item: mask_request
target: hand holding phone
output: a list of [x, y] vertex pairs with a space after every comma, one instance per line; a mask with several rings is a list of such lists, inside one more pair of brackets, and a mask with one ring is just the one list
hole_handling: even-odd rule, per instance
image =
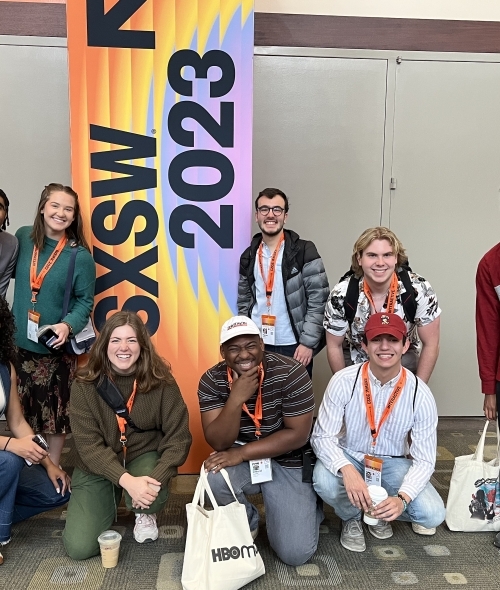
[[[40, 447], [47, 452], [49, 451], [49, 446], [45, 439], [44, 439], [42, 435], [38, 434], [37, 434], [33, 436], [32, 441], [34, 442]], [[27, 459], [25, 459], [26, 464], [31, 467], [32, 463]]]

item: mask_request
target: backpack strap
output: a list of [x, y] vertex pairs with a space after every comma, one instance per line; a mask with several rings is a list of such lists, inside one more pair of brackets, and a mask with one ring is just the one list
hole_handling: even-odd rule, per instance
[[346, 318], [349, 324], [350, 329], [355, 316], [358, 304], [359, 294], [359, 286], [360, 278], [359, 278], [351, 274], [349, 281], [346, 293], [344, 300], [344, 310]]
[[72, 290], [72, 285], [73, 279], [76, 260], [76, 256], [78, 252], [78, 245], [74, 240], [71, 245], [71, 252], [66, 283], [65, 288], [62, 311], [62, 319], [65, 318], [68, 313], [70, 298]]
[[112, 380], [105, 376], [98, 384], [96, 387], [97, 392], [106, 404], [114, 411], [117, 416], [124, 418], [128, 426], [137, 432], [142, 433], [147, 431], [158, 430], [156, 429], [142, 429], [136, 426], [129, 414], [122, 395]]
[[406, 292], [402, 296], [402, 303], [406, 318], [408, 319], [410, 323], [414, 323], [417, 310], [417, 304], [415, 295], [415, 291], [412, 284], [407, 268], [402, 267], [397, 274], [402, 282]]
[[413, 397], [413, 411], [415, 411], [416, 396], [419, 383], [418, 377], [415, 374], [415, 387]]
[[349, 402], [346, 403], [348, 403], [352, 400], [354, 393], [355, 388], [359, 377], [359, 375], [364, 363], [361, 363], [359, 367], [354, 381]]

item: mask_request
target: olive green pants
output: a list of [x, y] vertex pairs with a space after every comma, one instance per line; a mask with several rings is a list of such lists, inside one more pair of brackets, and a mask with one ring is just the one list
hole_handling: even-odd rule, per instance
[[[99, 554], [100, 550], [97, 539], [100, 534], [111, 527], [116, 516], [116, 511], [124, 492], [126, 508], [134, 512], [153, 514], [159, 513], [163, 508], [168, 498], [168, 489], [161, 488], [158, 496], [149, 509], [132, 509], [132, 500], [130, 496], [123, 488], [116, 486], [106, 478], [96, 475], [87, 473], [75, 467], [72, 479], [72, 490], [67, 512], [66, 524], [63, 534], [63, 543], [67, 553], [72, 558], [78, 560], [86, 559]], [[156, 451], [143, 454], [127, 464], [127, 470], [133, 476], [149, 475], [153, 470], [160, 456]]]

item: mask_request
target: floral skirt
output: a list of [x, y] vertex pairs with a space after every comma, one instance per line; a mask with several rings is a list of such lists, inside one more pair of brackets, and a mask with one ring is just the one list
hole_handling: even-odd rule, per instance
[[36, 353], [20, 348], [16, 366], [18, 391], [25, 419], [36, 433], [49, 434], [63, 434], [71, 432], [69, 420], [69, 401], [71, 384], [74, 378], [77, 362], [76, 356], [67, 354], [57, 355], [47, 355]]

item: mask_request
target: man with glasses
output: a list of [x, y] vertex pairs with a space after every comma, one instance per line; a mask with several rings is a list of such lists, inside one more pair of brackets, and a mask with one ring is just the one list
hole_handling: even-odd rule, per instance
[[261, 232], [253, 237], [251, 244], [241, 255], [237, 305], [239, 314], [251, 317], [261, 331], [266, 350], [294, 358], [308, 369], [308, 375], [312, 375], [312, 358], [324, 345], [323, 316], [329, 292], [328, 280], [322, 260], [313, 242], [301, 239], [294, 231], [284, 229], [289, 209], [287, 196], [280, 190], [275, 188], [267, 188], [260, 192], [255, 202], [255, 218]]
[[4, 191], [0, 188], [0, 296], [5, 298], [9, 283], [14, 270], [17, 259], [19, 246], [17, 238], [13, 235], [5, 231], [9, 221], [8, 211], [9, 209], [9, 201]]

